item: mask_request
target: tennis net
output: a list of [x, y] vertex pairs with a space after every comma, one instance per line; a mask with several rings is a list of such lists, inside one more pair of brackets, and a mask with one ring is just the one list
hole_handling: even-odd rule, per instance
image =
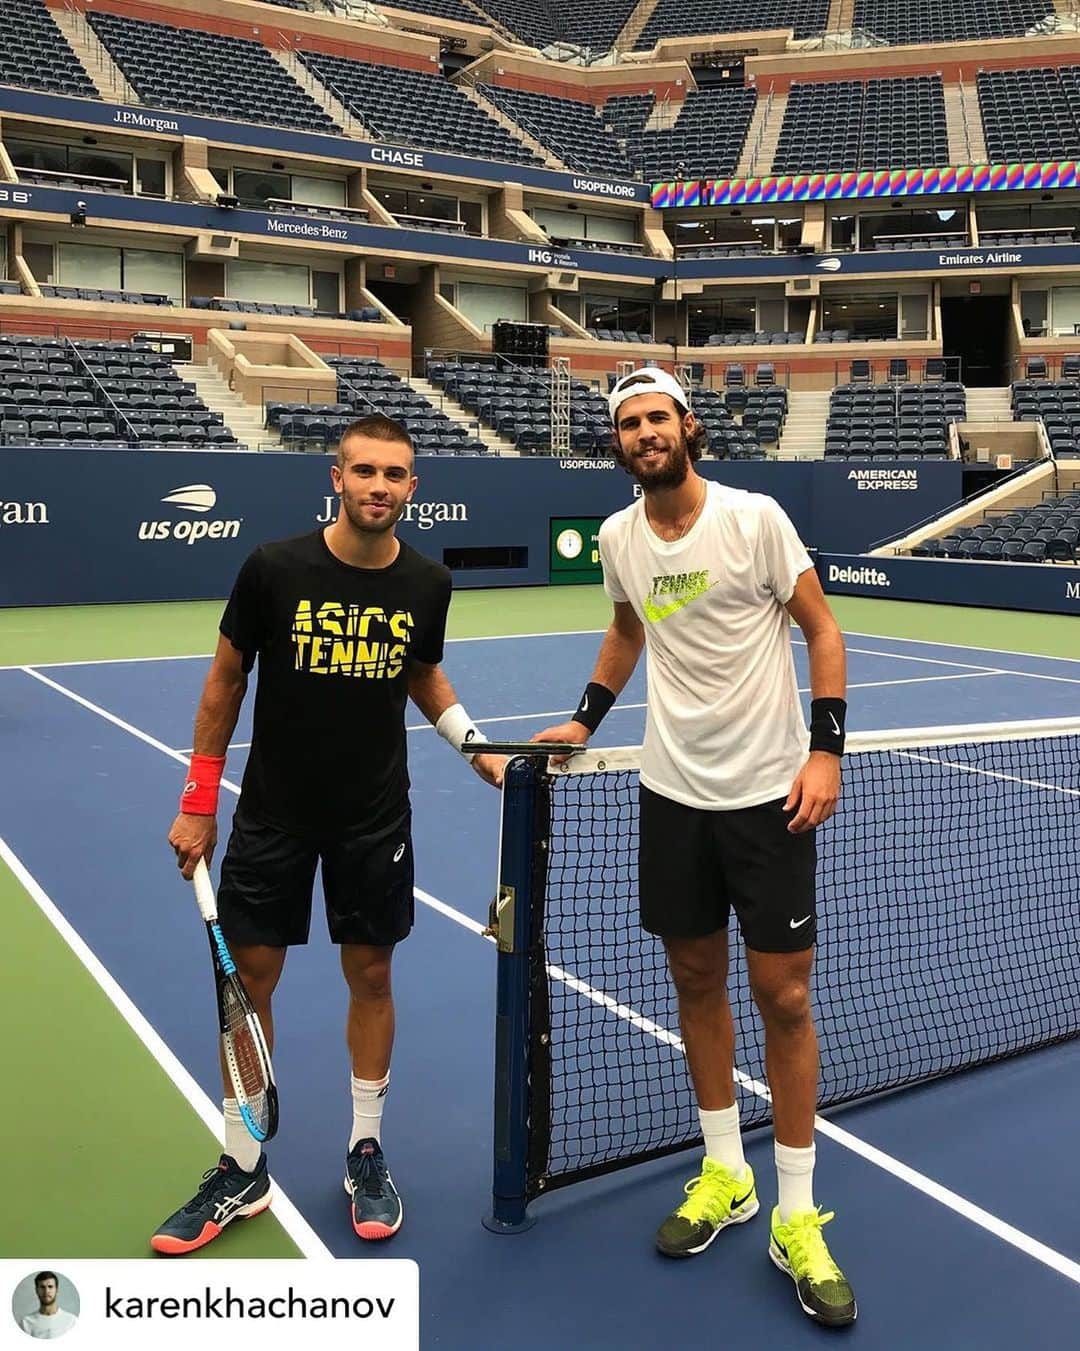
[[[1080, 719], [849, 735], [842, 805], [819, 833], [818, 929], [813, 999], [822, 1057], [820, 1105], [826, 1107], [933, 1078], [1078, 1035], [1080, 1023]], [[512, 1225], [529, 1200], [556, 1187], [696, 1145], [700, 1131], [679, 1037], [677, 1008], [661, 945], [639, 928], [636, 889], [638, 749], [587, 752], [553, 775], [538, 761], [513, 763], [505, 796], [501, 855], [500, 994], [497, 1046], [495, 1212]], [[761, 1031], [750, 1000], [741, 943], [733, 942], [730, 987], [738, 1043], [736, 1061], [742, 1123], [754, 1127], [770, 1120]]]

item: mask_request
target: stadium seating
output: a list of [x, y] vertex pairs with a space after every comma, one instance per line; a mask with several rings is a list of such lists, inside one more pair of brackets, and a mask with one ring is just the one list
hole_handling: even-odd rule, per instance
[[410, 10], [415, 14], [428, 14], [437, 19], [453, 19], [455, 23], [470, 23], [482, 27], [484, 22], [475, 9], [470, 9], [468, 5], [463, 5], [460, 0], [394, 0], [393, 8]]
[[202, 31], [184, 30], [166, 25], [89, 11], [89, 23], [140, 97], [152, 106], [321, 132], [339, 131], [332, 119], [289, 75], [259, 42]]
[[966, 417], [966, 395], [962, 384], [946, 381], [873, 385], [859, 382], [839, 385], [831, 393], [826, 431], [825, 454], [827, 458], [870, 457], [904, 458], [946, 457], [948, 449], [948, 424]]
[[1080, 125], [1076, 112], [1080, 91], [1080, 66], [1057, 68], [979, 72], [977, 86], [989, 160], [995, 163], [1070, 157], [1080, 154]]
[[639, 50], [652, 48], [660, 38], [685, 35], [759, 31], [792, 28], [797, 39], [805, 38], [825, 30], [829, 11], [829, 0], [660, 0], [635, 45]]
[[40, 289], [43, 297], [65, 300], [80, 300], [96, 302], [171, 306], [173, 302], [168, 296], [162, 294], [144, 293], [51, 285], [42, 285]]
[[[433, 361], [428, 364], [428, 378], [487, 426], [513, 442], [521, 454], [541, 454], [550, 452], [550, 373], [544, 369], [508, 370], [486, 362]], [[722, 458], [764, 458], [763, 446], [776, 444], [786, 411], [786, 391], [773, 387], [739, 391], [745, 396], [737, 409], [728, 404], [729, 393], [696, 387], [692, 394], [694, 412], [709, 432], [709, 454]], [[605, 396], [577, 378], [571, 381], [571, 450], [578, 455], [607, 455], [611, 449], [611, 424]]]
[[572, 0], [474, 0], [478, 7], [508, 29], [522, 42], [540, 48], [555, 44], [568, 44], [599, 52], [610, 50], [634, 7], [635, 0], [595, 0], [587, 6]]
[[521, 163], [541, 163], [536, 155], [443, 77], [396, 67], [387, 67], [301, 50], [297, 55], [321, 82], [375, 134], [384, 138], [481, 158]]
[[805, 335], [800, 332], [725, 332], [711, 334], [706, 341], [706, 346], [767, 346], [803, 343]]
[[924, 541], [911, 550], [916, 557], [1033, 563], [1049, 562], [1080, 563], [1080, 492], [1073, 491], [1060, 496], [1048, 495], [1038, 504], [1023, 508], [990, 509], [984, 513], [982, 523], [972, 526], [958, 526], [948, 535]]
[[208, 410], [191, 384], [184, 381], [168, 360], [145, 344], [0, 335], [0, 444], [24, 446], [66, 446], [213, 447], [236, 448], [237, 441], [218, 413]]
[[773, 173], [790, 173], [944, 165], [949, 162], [943, 88], [940, 76], [919, 77], [831, 83], [820, 82], [792, 85], [772, 169]]
[[592, 103], [487, 84], [478, 87], [484, 96], [531, 135], [547, 147], [568, 166], [579, 171], [627, 178], [632, 173], [624, 148], [606, 126], [599, 110]]
[[41, 0], [4, 0], [3, 21], [0, 25], [0, 83], [9, 84], [85, 98], [99, 98], [97, 91]]
[[1054, 12], [1053, 0], [947, 0], [862, 0], [855, 0], [853, 28], [865, 30], [891, 44], [964, 41], [987, 38], [1019, 36]]
[[595, 340], [640, 343], [651, 343], [656, 341], [651, 333], [643, 333], [625, 330], [613, 330], [589, 327], [586, 331], [589, 337]]
[[1029, 378], [1014, 382], [1011, 388], [1011, 403], [1014, 419], [1018, 421], [1043, 421], [1047, 435], [1056, 456], [1073, 458], [1080, 455], [1080, 381], [1074, 378], [1055, 381], [1039, 378]]
[[473, 455], [489, 453], [486, 445], [462, 427], [375, 358], [355, 357], [328, 357], [326, 362], [337, 370], [337, 403], [316, 405], [276, 402], [266, 403], [266, 426], [280, 430], [283, 446], [289, 449], [327, 450], [335, 446], [346, 427], [357, 418], [377, 411], [400, 422], [407, 428], [418, 454]]
[[733, 174], [741, 154], [756, 104], [757, 95], [754, 89], [735, 84], [723, 84], [694, 90], [689, 93], [671, 129], [632, 133], [629, 139], [628, 153], [632, 163], [641, 170], [647, 181], [672, 177], [679, 168], [683, 177], [724, 176]]
[[655, 102], [654, 95], [650, 93], [615, 95], [608, 98], [603, 106], [602, 115], [603, 120], [616, 137], [626, 139], [642, 130], [652, 111]]

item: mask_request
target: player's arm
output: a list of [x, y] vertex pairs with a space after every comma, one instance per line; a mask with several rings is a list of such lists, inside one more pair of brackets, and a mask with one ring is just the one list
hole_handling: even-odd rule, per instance
[[816, 572], [811, 568], [800, 574], [785, 608], [805, 636], [809, 659], [812, 706], [810, 756], [795, 781], [785, 805], [785, 809], [796, 811], [787, 829], [793, 833], [801, 833], [828, 819], [835, 809], [840, 790], [846, 704], [846, 655], [842, 634], [823, 592]]
[[543, 730], [532, 737], [533, 741], [567, 742], [584, 745], [630, 679], [639, 659], [645, 640], [643, 625], [629, 602], [617, 601], [613, 603], [613, 618], [603, 639], [590, 681], [571, 720], [563, 724]]
[[[414, 659], [409, 662], [408, 677], [409, 696], [421, 712], [443, 737], [458, 751], [465, 742], [476, 741], [479, 745], [484, 739], [458, 700], [452, 685], [439, 664], [430, 664]], [[475, 771], [492, 786], [501, 787], [505, 757], [476, 752], [466, 755]]]
[[184, 877], [190, 880], [200, 857], [210, 861], [217, 838], [216, 797], [225, 758], [237, 721], [248, 683], [243, 654], [223, 635], [219, 634], [217, 647], [204, 686], [195, 718], [193, 755], [178, 814], [167, 838], [176, 852], [178, 865]]

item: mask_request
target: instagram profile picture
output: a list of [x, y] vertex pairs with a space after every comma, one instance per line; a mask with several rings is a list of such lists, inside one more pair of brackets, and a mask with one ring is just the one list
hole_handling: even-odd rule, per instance
[[77, 1289], [69, 1279], [54, 1269], [42, 1268], [26, 1275], [16, 1286], [12, 1298], [12, 1314], [17, 1325], [26, 1336], [35, 1340], [58, 1340], [77, 1327], [80, 1310], [80, 1301]]

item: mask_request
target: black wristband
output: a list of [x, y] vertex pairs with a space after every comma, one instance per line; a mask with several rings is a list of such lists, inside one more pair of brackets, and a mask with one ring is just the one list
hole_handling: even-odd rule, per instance
[[839, 756], [843, 756], [845, 741], [845, 722], [847, 707], [846, 701], [838, 698], [818, 698], [811, 702], [810, 751], [823, 750]]
[[591, 732], [595, 732], [603, 719], [614, 704], [617, 696], [607, 687], [591, 681], [587, 686], [572, 719], [582, 724]]

